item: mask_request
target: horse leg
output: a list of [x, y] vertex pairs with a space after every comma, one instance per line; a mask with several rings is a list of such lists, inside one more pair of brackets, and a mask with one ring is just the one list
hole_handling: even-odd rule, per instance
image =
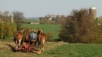
[[43, 53], [44, 51], [44, 46], [45, 40], [43, 38], [41, 45], [41, 49]]
[[44, 51], [44, 44], [42, 44], [41, 49], [43, 53]]
[[20, 47], [22, 39], [19, 39], [18, 47], [19, 45]]
[[18, 41], [16, 39], [15, 44], [16, 42], [16, 48], [18, 48]]

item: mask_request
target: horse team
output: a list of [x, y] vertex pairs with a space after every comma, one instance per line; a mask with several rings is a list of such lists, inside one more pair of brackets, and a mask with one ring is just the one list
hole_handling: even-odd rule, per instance
[[[16, 48], [17, 48], [23, 45], [25, 42], [30, 43], [30, 33], [33, 31], [31, 29], [25, 30], [26, 29], [22, 29], [18, 31], [17, 32], [14, 36], [14, 40], [16, 44]], [[34, 46], [39, 46], [40, 50], [43, 51], [44, 51], [44, 47], [46, 40], [46, 34], [42, 32], [42, 29], [38, 29], [37, 33], [36, 31], [37, 37], [37, 38], [36, 42], [33, 43], [38, 44]], [[26, 30], [26, 34], [25, 32]]]

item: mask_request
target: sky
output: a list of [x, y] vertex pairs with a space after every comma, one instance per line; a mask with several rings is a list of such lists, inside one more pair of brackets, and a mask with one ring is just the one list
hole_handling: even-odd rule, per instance
[[0, 0], [0, 10], [1, 12], [8, 11], [11, 13], [14, 11], [18, 11], [23, 12], [25, 17], [43, 17], [48, 14], [59, 15], [63, 15], [67, 16], [71, 14], [72, 10], [76, 9], [79, 10], [83, 8], [86, 8], [87, 9], [94, 6], [95, 8], [96, 6], [97, 12], [97, 17], [98, 17], [102, 16], [102, 9], [101, 4], [102, 6], [102, 0]]

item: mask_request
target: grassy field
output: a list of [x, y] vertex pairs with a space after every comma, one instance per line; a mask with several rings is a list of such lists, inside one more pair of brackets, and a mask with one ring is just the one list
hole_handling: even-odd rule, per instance
[[38, 28], [41, 28], [45, 34], [46, 33], [49, 32], [54, 34], [54, 39], [57, 39], [58, 37], [58, 36], [60, 29], [61, 26], [60, 25], [56, 25], [44, 24], [23, 24], [22, 27], [30, 28], [33, 29], [38, 30]]
[[[59, 37], [58, 36], [60, 29], [61, 25], [49, 24], [23, 24], [22, 27], [30, 28], [33, 29], [38, 30], [38, 28], [41, 28], [42, 29], [44, 33], [48, 33], [49, 32], [53, 34], [54, 34], [54, 39], [58, 39]], [[39, 20], [40, 19], [35, 19], [31, 18], [33, 19], [24, 19], [25, 22], [38, 22]]]
[[45, 52], [39, 55], [38, 55], [34, 53], [26, 52], [27, 53], [21, 52], [14, 52], [12, 47], [16, 46], [15, 45], [14, 42], [3, 42], [3, 45], [2, 42], [0, 42], [0, 57], [102, 57], [102, 53], [101, 55], [102, 51], [102, 44], [70, 44], [62, 42], [50, 42], [46, 43], [45, 48]]
[[68, 44], [70, 45], [66, 44], [68, 45], [62, 45], [58, 47], [47, 52], [47, 54], [53, 55], [55, 57], [102, 57], [102, 53], [101, 55], [102, 51], [102, 44]]

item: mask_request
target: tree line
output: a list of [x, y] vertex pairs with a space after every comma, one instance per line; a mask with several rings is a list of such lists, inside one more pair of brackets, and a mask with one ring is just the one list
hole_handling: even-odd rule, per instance
[[[102, 20], [101, 16], [100, 18], [93, 19], [93, 16], [89, 14], [89, 10], [87, 9], [81, 9], [79, 10], [72, 10], [71, 14], [67, 16], [61, 15], [62, 16], [57, 15], [56, 17], [51, 17], [51, 15], [46, 15], [45, 17], [41, 18], [40, 16], [39, 20], [40, 18], [40, 24], [58, 24], [62, 25], [61, 29], [59, 33], [59, 36], [60, 40], [71, 43], [102, 43]], [[10, 17], [9, 13], [10, 15], [9, 11], [4, 11], [6, 12], [1, 13], [3, 12], [0, 12], [0, 38], [5, 38], [5, 36], [12, 36], [17, 30], [21, 29], [21, 26], [24, 21], [22, 20], [24, 20], [24, 16], [22, 12], [16, 11], [12, 12], [12, 14], [14, 17], [14, 21], [13, 25], [11, 22], [10, 24]]]

